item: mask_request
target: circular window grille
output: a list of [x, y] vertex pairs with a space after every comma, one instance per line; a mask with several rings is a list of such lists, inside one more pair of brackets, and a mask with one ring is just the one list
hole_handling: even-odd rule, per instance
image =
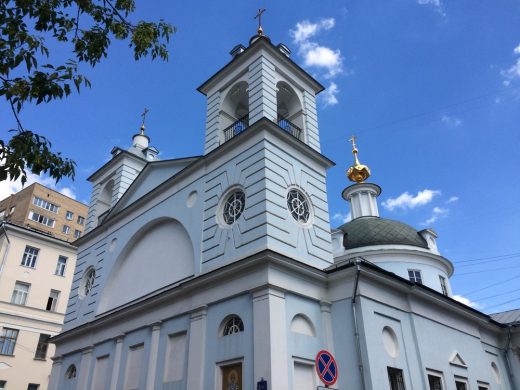
[[287, 205], [290, 212], [294, 219], [299, 222], [304, 224], [308, 222], [310, 217], [310, 210], [309, 203], [305, 195], [300, 191], [296, 189], [293, 189], [288, 192], [287, 197]]
[[245, 194], [242, 190], [237, 190], [232, 193], [226, 200], [224, 204], [222, 215], [223, 219], [226, 224], [231, 225], [236, 222], [244, 210], [245, 206]]
[[88, 296], [90, 293], [93, 287], [95, 280], [95, 278], [96, 274], [95, 269], [91, 268], [91, 269], [87, 271], [84, 277], [83, 281], [82, 292], [84, 297]]
[[245, 331], [244, 330], [244, 326], [242, 321], [238, 316], [234, 316], [230, 318], [230, 319], [226, 321], [223, 332], [223, 336], [225, 336], [234, 334]]

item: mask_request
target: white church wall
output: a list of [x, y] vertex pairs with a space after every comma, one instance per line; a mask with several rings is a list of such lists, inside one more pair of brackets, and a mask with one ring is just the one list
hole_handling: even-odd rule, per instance
[[[196, 255], [200, 253], [201, 231], [201, 221], [192, 215], [202, 215], [202, 204], [201, 193], [202, 179], [192, 182], [188, 177], [144, 203], [142, 208], [129, 214], [110, 225], [106, 232], [101, 232], [92, 236], [89, 242], [82, 245], [78, 257], [67, 310], [65, 318], [65, 329], [69, 329], [77, 323], [92, 319], [95, 313], [99, 312], [98, 307], [102, 289], [107, 283], [118, 258], [122, 256], [125, 249], [134, 242], [132, 240], [141, 229], [153, 221], [159, 221], [163, 218], [168, 217], [173, 218], [180, 223], [187, 232], [186, 236], [191, 240], [192, 251], [191, 256], [193, 263], [193, 273], [200, 273], [200, 264]], [[80, 289], [83, 276], [88, 267], [96, 267], [96, 282], [89, 296], [80, 299]], [[179, 253], [176, 249], [167, 249], [173, 241], [167, 237], [153, 244], [154, 251], [160, 254], [164, 249], [164, 256], [174, 256]], [[138, 258], [134, 266], [139, 267], [131, 272], [133, 283], [127, 283], [129, 288], [141, 281], [140, 270], [146, 263], [139, 264]], [[163, 280], [164, 284], [169, 284], [184, 278], [190, 273], [186, 267], [181, 275], [170, 275], [171, 279]], [[126, 296], [120, 295], [113, 304], [121, 304]], [[142, 254], [143, 261], [149, 261], [146, 254]], [[179, 203], [189, 205], [185, 207], [178, 207]], [[106, 305], [100, 310], [105, 310], [110, 307]], [[155, 286], [156, 290], [162, 286]], [[187, 247], [183, 245], [187, 252]]]
[[[330, 233], [328, 225], [328, 210], [326, 201], [325, 168], [307, 156], [295, 149], [283, 150], [291, 147], [286, 143], [282, 144], [279, 138], [265, 131], [258, 131], [243, 140], [240, 151], [227, 153], [226, 158], [220, 158], [209, 165], [206, 180], [203, 243], [203, 270], [213, 269], [226, 263], [249, 255], [262, 249], [271, 249], [317, 267], [323, 268], [332, 262], [330, 247]], [[219, 207], [227, 190], [234, 186], [240, 186], [246, 194], [245, 210], [236, 223], [229, 227], [219, 224], [217, 216], [221, 211]], [[307, 226], [299, 226], [287, 209], [287, 191], [292, 186], [296, 186], [306, 192], [311, 199], [313, 212], [312, 223]]]
[[[251, 298], [251, 294], [244, 294], [208, 306], [207, 315], [207, 329], [205, 351], [206, 351], [204, 376], [205, 380], [203, 389], [217, 389], [218, 387], [215, 382], [219, 376], [221, 366], [234, 362], [242, 362], [242, 375], [243, 379], [242, 388], [245, 389], [254, 387], [253, 378], [253, 357], [252, 353], [253, 341], [253, 332], [258, 330], [253, 329], [253, 316]], [[239, 316], [244, 324], [244, 331], [226, 336], [221, 335], [221, 328], [222, 322], [232, 314]]]

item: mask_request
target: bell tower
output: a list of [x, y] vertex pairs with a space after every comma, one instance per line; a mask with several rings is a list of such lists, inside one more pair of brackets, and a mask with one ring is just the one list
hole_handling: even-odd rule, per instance
[[291, 60], [289, 48], [283, 44], [274, 45], [264, 32], [259, 20], [258, 32], [249, 40], [248, 47], [238, 44], [230, 52], [232, 60], [212, 76], [197, 89], [207, 97], [205, 144], [205, 156], [220, 159], [218, 165], [208, 170], [205, 199], [203, 225], [202, 270], [211, 269], [265, 250], [271, 250], [322, 269], [333, 262], [332, 256], [326, 185], [326, 170], [334, 164], [321, 154], [316, 107], [316, 95], [324, 89], [322, 85]]
[[283, 44], [273, 45], [269, 37], [265, 36], [260, 25], [257, 34], [251, 38], [247, 48], [240, 44], [235, 46], [230, 52], [233, 59], [197, 89], [207, 97], [205, 145], [205, 155], [246, 129], [262, 118], [266, 118], [277, 124], [280, 128], [320, 153], [320, 146], [316, 106], [316, 95], [325, 88], [290, 59], [290, 50]]

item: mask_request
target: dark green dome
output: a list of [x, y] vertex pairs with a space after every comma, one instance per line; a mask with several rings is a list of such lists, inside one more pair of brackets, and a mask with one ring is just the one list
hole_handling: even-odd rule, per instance
[[345, 249], [350, 249], [367, 246], [380, 245], [409, 245], [428, 249], [427, 241], [414, 229], [410, 226], [400, 222], [377, 217], [361, 217], [353, 220], [338, 228], [344, 232], [343, 245]]

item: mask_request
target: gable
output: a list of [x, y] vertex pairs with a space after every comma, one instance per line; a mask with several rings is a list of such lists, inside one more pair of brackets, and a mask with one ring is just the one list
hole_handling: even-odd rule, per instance
[[112, 214], [125, 208], [139, 199], [178, 173], [193, 162], [199, 159], [201, 157], [193, 157], [188, 158], [160, 161], [148, 163], [144, 169], [134, 181], [116, 205], [110, 214]]

